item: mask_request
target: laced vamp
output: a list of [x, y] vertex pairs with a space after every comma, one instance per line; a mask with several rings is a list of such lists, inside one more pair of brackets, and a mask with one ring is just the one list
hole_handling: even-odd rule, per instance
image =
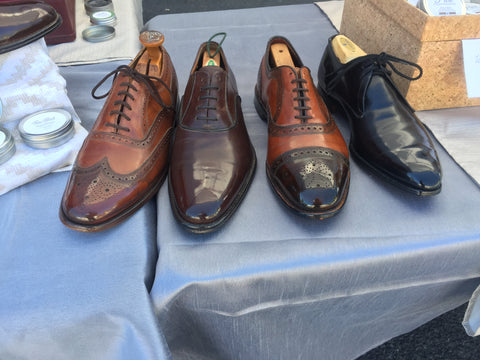
[[122, 65], [108, 74], [92, 89], [92, 96], [96, 99], [102, 99], [109, 95], [111, 89], [105, 94], [98, 96], [94, 94], [98, 89], [109, 77], [114, 76], [113, 81], [119, 76], [128, 78], [128, 81], [124, 81], [120, 83], [121, 90], [118, 91], [117, 95], [124, 97], [120, 100], [116, 100], [113, 105], [118, 108], [110, 111], [109, 115], [117, 115], [117, 123], [108, 122], [104, 125], [114, 128], [116, 132], [121, 131], [129, 132], [131, 130], [126, 126], [120, 125], [122, 117], [127, 121], [131, 121], [131, 119], [124, 111], [125, 109], [132, 110], [132, 106], [130, 105], [130, 101], [135, 101], [135, 97], [132, 92], [138, 92], [137, 88], [134, 84], [134, 82], [145, 85], [152, 97], [158, 104], [164, 108], [169, 108], [162, 99], [154, 83], [154, 80], [158, 82], [169, 92], [172, 105], [174, 102], [172, 91], [163, 80], [157, 77], [143, 74], [132, 68], [126, 65]]
[[[379, 75], [388, 79], [390, 83], [399, 94], [400, 92], [390, 78], [392, 71], [399, 76], [408, 80], [413, 81], [420, 79], [423, 73], [422, 67], [417, 64], [382, 52], [379, 54], [372, 54], [356, 58], [350, 61], [333, 73], [326, 75], [327, 94], [332, 94], [333, 90], [346, 74], [350, 70], [358, 66], [362, 67], [360, 78], [373, 76], [374, 75]], [[420, 73], [416, 76], [412, 77], [402, 72], [395, 67], [394, 63], [398, 63], [416, 68]], [[360, 89], [360, 93], [364, 95], [364, 89]], [[364, 113], [364, 109], [362, 107], [360, 116]], [[391, 70], [387, 69], [387, 65]]]
[[298, 111], [298, 115], [295, 116], [295, 118], [300, 120], [302, 123], [306, 123], [310, 119], [314, 117], [307, 115], [307, 111], [311, 110], [311, 107], [307, 104], [310, 100], [306, 93], [310, 90], [303, 85], [307, 83], [307, 80], [302, 78], [300, 74], [290, 82], [297, 85], [291, 90], [297, 93], [293, 100], [298, 102], [298, 105], [293, 108]]
[[[197, 106], [197, 110], [206, 110], [206, 115], [197, 115], [195, 120], [205, 121], [208, 125], [209, 121], [216, 121], [218, 120], [216, 116], [212, 116], [208, 113], [211, 111], [216, 114], [217, 109], [216, 104], [218, 100], [217, 94], [219, 87], [215, 85], [208, 85], [200, 87], [200, 91], [205, 94], [199, 96], [198, 101], [205, 101], [204, 105]], [[210, 37], [206, 44], [206, 50], [208, 55], [212, 60], [219, 53], [221, 48], [222, 44], [227, 36], [225, 32], [219, 32]], [[212, 54], [211, 50], [211, 46], [213, 43], [213, 39], [218, 36], [222, 36], [222, 39], [216, 46], [215, 52]]]
[[204, 94], [198, 97], [199, 101], [205, 101], [205, 105], [201, 105], [197, 106], [197, 110], [206, 110], [206, 116], [197, 115], [196, 118], [197, 120], [204, 121], [208, 124], [209, 121], [217, 121], [217, 117], [209, 115], [209, 111], [212, 111], [216, 113], [217, 108], [215, 103], [218, 101], [218, 97], [216, 95], [220, 87], [213, 85], [208, 85], [200, 88], [201, 92], [204, 92]]

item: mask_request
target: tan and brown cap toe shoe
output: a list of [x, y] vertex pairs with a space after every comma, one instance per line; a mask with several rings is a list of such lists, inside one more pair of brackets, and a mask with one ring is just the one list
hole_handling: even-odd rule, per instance
[[274, 37], [269, 42], [260, 66], [255, 92], [255, 106], [260, 117], [268, 121], [268, 147], [266, 163], [266, 169], [269, 181], [277, 195], [291, 208], [304, 215], [322, 218], [327, 218], [337, 213], [345, 203], [348, 192], [350, 175], [348, 150], [344, 140], [325, 104], [315, 87], [309, 69], [303, 65], [298, 55], [288, 40], [282, 37]]

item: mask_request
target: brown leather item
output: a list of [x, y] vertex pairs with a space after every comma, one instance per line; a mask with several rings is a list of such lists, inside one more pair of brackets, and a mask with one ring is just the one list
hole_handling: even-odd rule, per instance
[[259, 114], [264, 120], [268, 120], [268, 149], [266, 163], [266, 169], [269, 180], [274, 190], [286, 205], [302, 214], [322, 218], [327, 218], [337, 213], [345, 203], [348, 192], [350, 175], [348, 150], [344, 140], [325, 104], [315, 87], [309, 69], [303, 65], [298, 55], [288, 40], [282, 37], [274, 37], [268, 42], [265, 55], [262, 59], [255, 89], [255, 106]]
[[145, 45], [148, 41], [157, 46], [144, 48], [129, 66], [121, 66], [106, 76], [91, 92], [95, 96], [95, 90], [110, 76], [115, 76], [107, 99], [92, 129], [79, 152], [63, 196], [60, 211], [60, 218], [65, 225], [76, 230], [85, 231], [97, 231], [106, 229], [124, 220], [135, 212], [157, 192], [167, 174], [170, 142], [174, 129], [174, 121], [176, 113], [178, 84], [174, 67], [167, 52], [157, 41], [161, 34], [157, 32], [147, 32], [148, 37], [143, 33]]
[[[256, 165], [256, 157], [245, 126], [235, 79], [222, 50], [213, 40], [209, 45], [212, 56], [208, 56], [207, 43], [201, 45], [187, 84], [183, 98], [173, 146], [169, 178], [169, 190], [172, 209], [178, 221], [188, 230], [198, 233], [208, 232], [217, 229], [229, 219], [236, 209], [247, 191], [253, 177]], [[218, 53], [212, 55], [218, 48]]]
[[76, 7], [75, 0], [42, 0], [45, 2], [55, 8], [55, 9], [61, 16], [63, 21], [61, 25], [56, 29], [50, 33], [45, 37], [45, 41], [47, 45], [51, 45], [75, 41], [76, 37]]
[[9, 1], [7, 2], [0, 2], [0, 54], [8, 52], [17, 49], [41, 38], [57, 28], [62, 22], [61, 16], [57, 13], [53, 7], [47, 4], [33, 1]]

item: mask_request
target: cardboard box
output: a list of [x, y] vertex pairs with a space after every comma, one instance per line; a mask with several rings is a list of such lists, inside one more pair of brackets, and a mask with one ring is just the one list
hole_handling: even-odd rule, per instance
[[[462, 40], [480, 38], [480, 15], [438, 16], [430, 16], [404, 0], [345, 0], [340, 32], [348, 37], [368, 53], [376, 53], [385, 52], [397, 57], [419, 64], [423, 69], [423, 77], [416, 81], [409, 81], [394, 74], [391, 76], [400, 90], [415, 110], [423, 110], [480, 105], [480, 98], [468, 98], [465, 80], [463, 60]], [[414, 74], [413, 68], [399, 66], [397, 67], [410, 76]]]

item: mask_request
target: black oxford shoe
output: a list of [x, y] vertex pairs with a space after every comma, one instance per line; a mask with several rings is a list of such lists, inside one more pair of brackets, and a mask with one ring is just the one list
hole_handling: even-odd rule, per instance
[[[420, 66], [384, 53], [377, 55], [368, 55], [349, 39], [341, 34], [330, 38], [318, 71], [319, 82], [318, 86], [320, 91], [326, 94], [327, 99], [341, 105], [349, 119], [351, 131], [350, 150], [353, 156], [373, 172], [398, 187], [419, 195], [434, 195], [441, 191], [441, 170], [440, 163], [431, 138], [423, 125], [415, 115], [413, 110], [393, 83], [387, 65], [397, 74], [411, 80], [417, 80], [422, 74]], [[416, 67], [420, 73], [416, 78], [402, 73], [394, 66], [393, 62]]]

